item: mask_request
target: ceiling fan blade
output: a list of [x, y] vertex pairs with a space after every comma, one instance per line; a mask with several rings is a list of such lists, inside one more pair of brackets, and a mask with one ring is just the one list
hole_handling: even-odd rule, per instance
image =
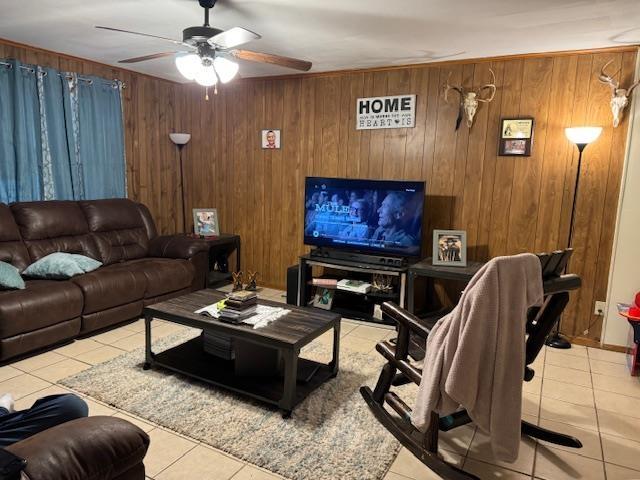
[[249, 30], [239, 27], [235, 27], [218, 34], [208, 39], [208, 43], [214, 46], [218, 46], [224, 48], [230, 48], [250, 42], [250, 41], [260, 39], [260, 35]]
[[311, 69], [313, 63], [293, 58], [270, 54], [245, 50], [236, 49], [229, 51], [230, 54], [239, 59], [276, 65], [299, 70], [303, 71], [307, 71]]
[[134, 63], [160, 58], [174, 55], [179, 52], [162, 52], [164, 53], [159, 53], [142, 56], [138, 57], [130, 58], [118, 61], [118, 63]]
[[175, 44], [180, 45], [191, 46], [182, 42], [171, 38], [160, 36], [131, 31], [114, 28], [110, 27], [100, 26], [95, 26], [95, 28], [113, 31], [117, 32], [126, 33], [142, 36], [165, 40], [171, 42]]

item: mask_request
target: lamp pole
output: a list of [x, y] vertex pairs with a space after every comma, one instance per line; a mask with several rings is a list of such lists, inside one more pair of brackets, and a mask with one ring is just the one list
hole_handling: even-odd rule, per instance
[[182, 207], [183, 227], [183, 231], [186, 235], [187, 231], [187, 218], [185, 210], [186, 205], [185, 196], [184, 179], [184, 175], [183, 156], [182, 151], [185, 145], [189, 142], [191, 135], [187, 133], [170, 133], [169, 136], [172, 142], [177, 146], [179, 151], [180, 171], [180, 179], [181, 193]]
[[[568, 138], [575, 144], [579, 151], [578, 162], [575, 181], [569, 230], [567, 244], [567, 248], [572, 248], [574, 225], [578, 194], [580, 176], [583, 152], [587, 145], [598, 138], [603, 128], [595, 127], [577, 127], [575, 128], [567, 128], [565, 131]], [[560, 334], [560, 330], [561, 318], [559, 318], [554, 332], [548, 336], [545, 342], [547, 346], [560, 349], [567, 349], [571, 348], [571, 343]], [[568, 263], [565, 267], [564, 273], [567, 273], [568, 267]]]

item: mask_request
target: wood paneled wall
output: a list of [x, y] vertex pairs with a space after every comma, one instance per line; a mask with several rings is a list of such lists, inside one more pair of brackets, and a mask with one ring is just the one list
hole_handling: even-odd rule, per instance
[[35, 64], [87, 75], [95, 75], [111, 79], [116, 78], [125, 82], [127, 87], [123, 90], [123, 98], [129, 197], [142, 202], [149, 206], [162, 233], [171, 233], [182, 229], [182, 217], [180, 211], [179, 158], [177, 148], [169, 141], [168, 133], [175, 131], [182, 114], [176, 107], [176, 100], [182, 88], [179, 84], [98, 63], [17, 44], [0, 39], [0, 58], [14, 58], [24, 63]]
[[[585, 150], [574, 236], [575, 253], [570, 268], [583, 277], [583, 287], [574, 298], [562, 324], [564, 333], [599, 340], [602, 317], [592, 316], [594, 301], [605, 299], [628, 122], [615, 129], [610, 126], [609, 89], [597, 80], [599, 68], [612, 59], [611, 71], [621, 69], [622, 83], [632, 81], [636, 55], [635, 49], [526, 56], [484, 61], [458, 62], [375, 71], [338, 73], [289, 78], [236, 81], [205, 101], [202, 89], [184, 85], [183, 126], [194, 136], [185, 150], [187, 207], [217, 207], [224, 230], [242, 235], [244, 269], [259, 270], [263, 284], [284, 287], [286, 270], [304, 250], [302, 235], [304, 177], [311, 175], [385, 179], [413, 179], [426, 181], [427, 191], [424, 237], [425, 254], [429, 253], [433, 228], [451, 228], [467, 230], [471, 259], [484, 259], [498, 255], [552, 250], [566, 246], [577, 162], [577, 149], [564, 138], [565, 126], [598, 125], [606, 127], [600, 139]], [[357, 97], [417, 93], [416, 128], [364, 131], [355, 131], [355, 106]], [[456, 132], [457, 105], [444, 102], [440, 88], [451, 71], [451, 81], [469, 87], [487, 83], [490, 67], [496, 74], [498, 90], [492, 103], [481, 105], [471, 130], [463, 126]], [[500, 118], [507, 116], [535, 116], [535, 138], [531, 157], [501, 157], [496, 154]], [[260, 149], [261, 128], [282, 129], [282, 149], [274, 152]]]

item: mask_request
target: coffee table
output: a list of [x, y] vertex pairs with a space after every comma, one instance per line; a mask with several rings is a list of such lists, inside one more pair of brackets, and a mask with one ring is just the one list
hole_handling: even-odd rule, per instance
[[[294, 407], [324, 382], [337, 375], [339, 366], [340, 315], [314, 308], [297, 307], [259, 299], [258, 304], [287, 308], [291, 312], [262, 328], [255, 329], [245, 324], [233, 325], [192, 312], [225, 298], [224, 294], [215, 290], [205, 289], [148, 306], [144, 308], [145, 328], [145, 362], [143, 368], [162, 367], [235, 392], [278, 406], [283, 412], [284, 418], [289, 417]], [[153, 319], [160, 319], [228, 337], [239, 347], [234, 360], [227, 360], [204, 352], [202, 337], [197, 337], [160, 353], [153, 353], [151, 331]], [[327, 364], [299, 358], [300, 349], [333, 328], [333, 359]], [[269, 373], [264, 371], [265, 353], [268, 358], [271, 351], [278, 369]], [[256, 373], [246, 369], [252, 358], [255, 358]]]

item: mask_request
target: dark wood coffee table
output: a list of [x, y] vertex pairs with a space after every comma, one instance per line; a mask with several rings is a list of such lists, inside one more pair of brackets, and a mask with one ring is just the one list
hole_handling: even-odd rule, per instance
[[[317, 387], [337, 375], [339, 366], [340, 315], [313, 308], [302, 308], [259, 299], [259, 304], [287, 308], [291, 312], [265, 327], [256, 329], [246, 324], [233, 325], [192, 312], [225, 298], [221, 292], [207, 289], [148, 306], [144, 308], [146, 342], [145, 369], [158, 366], [276, 405], [284, 412], [283, 416], [288, 417], [295, 406]], [[204, 352], [202, 337], [197, 337], [177, 346], [157, 354], [152, 351], [151, 326], [154, 318], [163, 320], [227, 336], [242, 346], [245, 365], [242, 374], [238, 374], [238, 360], [227, 360]], [[330, 329], [334, 331], [333, 358], [328, 365], [299, 357], [300, 349]], [[256, 363], [261, 363], [265, 352], [271, 352], [276, 356], [278, 365], [283, 365], [278, 372], [266, 374], [258, 368], [255, 375], [246, 371], [246, 359], [250, 357], [252, 346], [256, 347]]]

